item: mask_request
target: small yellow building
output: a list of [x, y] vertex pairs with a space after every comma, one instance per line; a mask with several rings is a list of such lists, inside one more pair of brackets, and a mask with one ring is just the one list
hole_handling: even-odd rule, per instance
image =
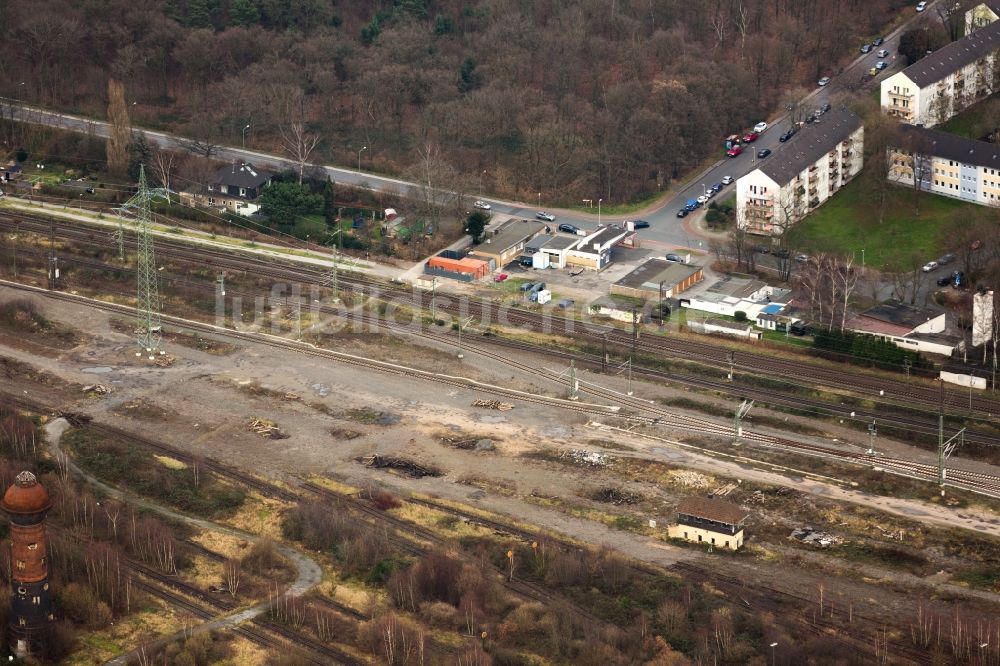
[[670, 527], [667, 532], [671, 538], [677, 538], [698, 543], [705, 543], [716, 547], [737, 550], [744, 544], [744, 523], [749, 514], [734, 503], [721, 499], [697, 496], [684, 499], [677, 507], [677, 524]]

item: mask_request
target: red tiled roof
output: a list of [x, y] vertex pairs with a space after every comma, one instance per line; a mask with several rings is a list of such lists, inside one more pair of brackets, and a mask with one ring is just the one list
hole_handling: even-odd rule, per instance
[[720, 499], [715, 499], [702, 496], [692, 496], [681, 501], [677, 508], [677, 513], [727, 524], [737, 524], [746, 518], [749, 514], [734, 503]]
[[848, 320], [845, 326], [847, 329], [880, 335], [890, 335], [900, 337], [904, 336], [911, 332], [912, 328], [905, 326], [896, 324], [867, 317], [863, 315], [859, 315]]

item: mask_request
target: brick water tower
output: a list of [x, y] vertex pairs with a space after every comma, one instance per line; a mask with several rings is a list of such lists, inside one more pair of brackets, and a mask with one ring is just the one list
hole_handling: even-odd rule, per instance
[[42, 652], [53, 618], [51, 594], [48, 578], [48, 567], [45, 518], [51, 504], [48, 493], [31, 472], [23, 470], [4, 494], [0, 508], [9, 515], [11, 538], [10, 561], [12, 588], [11, 614], [8, 637], [11, 650], [19, 657]]

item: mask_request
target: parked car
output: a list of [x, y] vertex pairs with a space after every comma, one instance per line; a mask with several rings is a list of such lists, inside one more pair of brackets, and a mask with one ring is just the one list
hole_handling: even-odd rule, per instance
[[742, 146], [735, 146], [728, 150], [727, 154], [730, 158], [734, 158], [742, 154], [743, 150]]
[[877, 57], [882, 58], [887, 58], [889, 55], [889, 51], [886, 49], [882, 49], [877, 52]]
[[714, 184], [713, 184], [710, 189], [714, 192], [716, 193], [720, 192], [723, 188], [723, 184], [722, 182], [718, 182]]
[[485, 202], [478, 200], [474, 202], [473, 207], [478, 209], [485, 210], [491, 210], [491, 205]]
[[804, 263], [808, 262], [810, 258], [809, 255], [803, 254], [800, 254], [796, 255], [795, 260], [800, 263]]
[[538, 211], [535, 218], [547, 221], [555, 221], [556, 217], [543, 211]]
[[756, 123], [753, 129], [754, 133], [763, 133], [768, 128], [768, 124], [763, 121]]
[[577, 234], [579, 230], [577, 226], [567, 223], [562, 224], [558, 225], [557, 230], [561, 232], [573, 234]]
[[527, 292], [533, 289], [533, 288], [536, 283], [530, 282], [526, 282], [520, 286], [520, 290], [524, 292]]
[[773, 251], [774, 256], [779, 258], [786, 259], [790, 256], [789, 250], [782, 248]]
[[709, 198], [710, 198], [707, 194], [703, 194], [703, 195], [698, 196], [696, 200], [701, 205], [703, 205], [708, 202]]
[[731, 184], [734, 180], [732, 176], [727, 175], [723, 177], [721, 181], [723, 185], [727, 185]]
[[831, 105], [829, 102], [825, 102], [820, 108], [825, 113], [830, 111], [831, 109]]
[[650, 227], [650, 222], [643, 220], [634, 220], [632, 223], [634, 229], [641, 229]]
[[759, 134], [755, 132], [749, 132], [743, 136], [742, 139], [744, 143], [750, 143], [754, 141], [759, 138]]
[[681, 208], [677, 211], [676, 215], [679, 219], [680, 218], [686, 217], [689, 211], [685, 208]]
[[860, 48], [861, 53], [865, 53], [865, 54], [869, 53], [872, 49], [873, 48], [871, 44], [867, 43], [863, 44]]
[[667, 261], [674, 262], [683, 263], [683, 259], [679, 255], [672, 253], [668, 253], [664, 256]]
[[938, 268], [938, 262], [934, 261], [930, 261], [922, 267], [922, 271], [928, 273], [933, 271]]
[[558, 303], [558, 308], [565, 309], [571, 307], [575, 301], [567, 298], [568, 299], [561, 299]]
[[916, 8], [916, 12], [922, 12], [926, 9], [927, 3], [926, 1], [922, 1], [917, 3]]
[[876, 63], [875, 68], [875, 69], [880, 71], [888, 67], [888, 64], [883, 60], [881, 60]]
[[819, 107], [818, 107], [813, 111], [812, 115], [813, 115], [818, 118], [824, 114], [824, 111]]
[[779, 136], [779, 142], [786, 142], [795, 134], [795, 130], [790, 130]]
[[509, 275], [504, 273], [501, 273], [494, 276], [494, 282], [502, 282], [508, 279]]
[[884, 38], [880, 36], [873, 40], [872, 45], [876, 47], [880, 46], [884, 43]]
[[690, 212], [695, 210], [701, 206], [701, 202], [696, 199], [689, 199], [685, 205], [685, 209]]
[[946, 286], [952, 283], [953, 277], [951, 276], [941, 276], [936, 281], [937, 286]]
[[755, 253], [762, 254], [769, 254], [770, 250], [769, 246], [763, 245], [755, 245], [751, 248]]
[[949, 263], [954, 260], [955, 257], [954, 254], [949, 253], [941, 256], [936, 262], [940, 265], [944, 265]]
[[964, 273], [961, 271], [955, 270], [951, 276], [952, 282], [952, 287], [956, 289], [961, 287], [965, 285], [965, 280]]
[[789, 328], [789, 332], [793, 335], [798, 336], [802, 336], [806, 335], [810, 333], [810, 327], [806, 323], [799, 321], [795, 321]]
[[868, 71], [869, 76], [873, 76], [871, 77], [877, 76], [879, 70], [876, 67], [872, 66]]
[[533, 268], [533, 260], [531, 256], [522, 256], [519, 260], [519, 264], [523, 267], [528, 268]]
[[830, 82], [830, 78], [828, 77], [823, 77], [818, 80], [817, 84], [821, 87], [825, 86]]
[[814, 115], [810, 114], [804, 119], [805, 124], [810, 124], [816, 121], [816, 117]]
[[768, 157], [771, 153], [772, 151], [766, 148], [761, 150], [757, 152], [757, 157], [761, 159]]

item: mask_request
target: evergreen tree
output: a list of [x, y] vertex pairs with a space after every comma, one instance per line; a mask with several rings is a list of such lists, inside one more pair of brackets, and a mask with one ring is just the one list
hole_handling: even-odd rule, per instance
[[188, 0], [187, 4], [186, 23], [188, 27], [197, 28], [212, 28], [212, 13], [211, 0]]
[[229, 13], [232, 24], [236, 26], [249, 27], [258, 24], [261, 18], [260, 10], [254, 0], [233, 0]]

